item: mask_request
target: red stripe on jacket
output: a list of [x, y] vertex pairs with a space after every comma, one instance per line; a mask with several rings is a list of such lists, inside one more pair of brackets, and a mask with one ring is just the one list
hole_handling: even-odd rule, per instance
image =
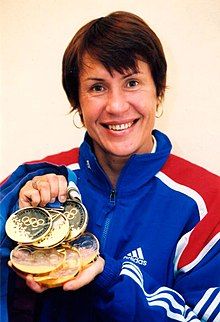
[[79, 148], [73, 148], [73, 149], [48, 156], [42, 159], [29, 162], [25, 162], [28, 164], [38, 163], [42, 162], [46, 162], [51, 163], [57, 165], [63, 165], [67, 166], [71, 164], [78, 163], [79, 157]]
[[179, 269], [189, 264], [194, 260], [195, 260], [200, 253], [216, 234], [220, 232], [220, 177], [211, 173], [203, 168], [181, 158], [171, 154], [168, 160], [162, 170], [166, 175], [175, 181], [196, 191], [203, 199], [206, 205], [208, 212], [206, 216], [196, 225], [190, 236], [189, 241], [182, 253], [178, 263], [178, 269]]

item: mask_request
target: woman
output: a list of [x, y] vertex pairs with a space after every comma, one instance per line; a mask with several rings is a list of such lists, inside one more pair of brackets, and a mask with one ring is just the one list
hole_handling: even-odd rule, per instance
[[[80, 148], [41, 160], [69, 167], [57, 167], [47, 163], [38, 163], [21, 167], [13, 178], [8, 180], [1, 191], [6, 191], [6, 217], [10, 214], [18, 198], [20, 207], [31, 206], [44, 206], [58, 198], [61, 203], [65, 201], [70, 169], [74, 169], [82, 199], [89, 213], [88, 229], [98, 237], [101, 247], [101, 255], [95, 263], [78, 275], [76, 279], [66, 282], [62, 288], [48, 290], [35, 282], [31, 276], [22, 275], [29, 287], [36, 292], [37, 310], [35, 321], [184, 321], [218, 321], [220, 317], [220, 278], [219, 269], [220, 261], [219, 220], [217, 213], [219, 202], [219, 178], [203, 169], [171, 154], [171, 144], [167, 136], [157, 130], [153, 130], [155, 117], [163, 99], [166, 85], [166, 62], [161, 44], [157, 36], [141, 18], [126, 12], [117, 12], [92, 21], [78, 31], [66, 50], [63, 61], [63, 85], [73, 110], [78, 112], [87, 131], [85, 139]], [[8, 191], [13, 184], [13, 193]]]

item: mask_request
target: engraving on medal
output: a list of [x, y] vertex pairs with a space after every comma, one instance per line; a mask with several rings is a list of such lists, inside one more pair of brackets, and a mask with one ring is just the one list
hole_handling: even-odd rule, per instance
[[95, 260], [99, 254], [99, 243], [98, 239], [91, 233], [87, 232], [83, 234], [78, 238], [70, 243], [72, 247], [75, 247], [79, 252], [81, 259], [83, 268], [84, 267], [86, 266]]
[[18, 246], [11, 251], [10, 258], [13, 266], [19, 270], [26, 273], [37, 274], [47, 273], [55, 269], [61, 265], [64, 261], [66, 256], [65, 252], [59, 252], [55, 249], [43, 250], [34, 250], [29, 247]]
[[67, 238], [66, 237], [66, 241], [70, 241], [75, 239], [76, 238], [85, 231], [88, 221], [88, 216], [86, 208], [79, 202], [71, 200], [67, 200], [64, 205], [64, 214], [69, 221], [70, 227], [70, 232]]
[[7, 235], [13, 240], [22, 243], [26, 244], [34, 242], [40, 239], [49, 232], [52, 224], [52, 220], [50, 214], [45, 209], [37, 207], [27, 207], [17, 211], [10, 216], [7, 221], [5, 227]]
[[61, 243], [66, 237], [69, 233], [69, 222], [67, 218], [61, 213], [57, 211], [52, 209], [53, 210], [48, 210], [52, 217], [52, 226], [48, 234], [38, 241], [34, 243], [33, 242], [33, 246], [41, 248], [50, 248], [55, 246]]
[[81, 266], [80, 256], [78, 251], [75, 249], [71, 248], [67, 248], [65, 249], [66, 253], [66, 258], [64, 263], [58, 268], [52, 271], [48, 274], [43, 276], [36, 276], [34, 277], [35, 281], [40, 283], [45, 286], [50, 287], [57, 287], [68, 281], [76, 276], [80, 270]]

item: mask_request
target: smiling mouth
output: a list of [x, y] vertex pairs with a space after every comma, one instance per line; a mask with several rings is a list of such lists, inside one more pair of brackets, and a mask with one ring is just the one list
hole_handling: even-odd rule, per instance
[[126, 123], [118, 124], [104, 124], [104, 127], [110, 130], [115, 131], [122, 131], [130, 128], [133, 124], [137, 122], [137, 120], [134, 121]]

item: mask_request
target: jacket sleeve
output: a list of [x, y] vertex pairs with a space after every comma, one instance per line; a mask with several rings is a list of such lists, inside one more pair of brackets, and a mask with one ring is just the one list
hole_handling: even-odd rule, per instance
[[164, 321], [220, 321], [220, 276], [219, 272], [220, 262], [220, 243], [217, 243], [212, 249], [203, 259], [198, 266], [194, 267], [191, 271], [186, 273], [182, 272], [177, 273], [172, 288], [160, 284], [156, 281], [144, 270], [143, 266], [139, 266], [130, 261], [117, 261], [110, 258], [106, 257], [106, 265], [104, 271], [94, 282], [99, 291], [99, 298], [97, 302], [98, 321], [118, 321], [136, 322], [149, 321], [153, 322]]
[[[65, 166], [57, 166], [45, 162], [43, 163], [29, 164], [25, 164], [20, 166], [13, 172], [11, 176], [6, 179], [1, 186], [0, 201], [1, 201], [0, 222], [0, 245], [1, 267], [0, 273], [1, 275], [0, 282], [1, 280], [1, 303], [0, 307], [1, 313], [1, 321], [7, 322], [8, 320], [7, 300], [8, 288], [8, 266], [7, 264], [12, 246], [12, 242], [7, 236], [5, 232], [5, 224], [7, 219], [12, 212], [16, 210], [19, 191], [27, 181], [32, 179], [35, 176], [43, 175], [48, 173], [52, 173], [64, 175], [69, 181], [69, 172]], [[75, 177], [72, 171], [70, 180], [75, 181]]]

